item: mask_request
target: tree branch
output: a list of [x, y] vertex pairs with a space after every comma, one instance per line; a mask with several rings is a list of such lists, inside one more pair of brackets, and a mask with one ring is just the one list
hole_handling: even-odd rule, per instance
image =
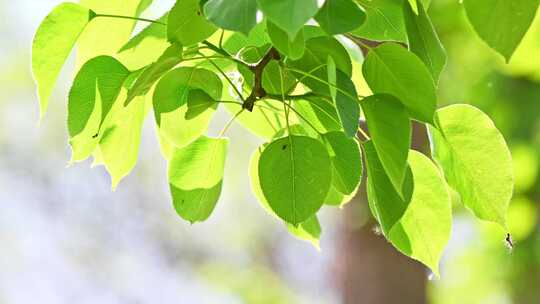
[[250, 70], [254, 73], [254, 85], [250, 94], [246, 99], [243, 105], [243, 108], [248, 110], [248, 111], [252, 112], [256, 100], [265, 97], [267, 94], [262, 85], [262, 78], [264, 69], [266, 66], [272, 59], [279, 60], [280, 58], [279, 52], [274, 48], [272, 47], [258, 63], [250, 66]]

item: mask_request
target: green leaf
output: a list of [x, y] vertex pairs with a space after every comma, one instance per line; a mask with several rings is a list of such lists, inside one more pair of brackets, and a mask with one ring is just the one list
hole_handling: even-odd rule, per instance
[[153, 99], [153, 103], [155, 118], [160, 130], [169, 141], [178, 147], [182, 147], [200, 136], [207, 129], [218, 103], [190, 120], [185, 119], [188, 108], [187, 104], [191, 90], [199, 89], [203, 91], [216, 101], [220, 100], [222, 92], [222, 84], [218, 76], [209, 70], [191, 67], [181, 67], [170, 71], [160, 79], [154, 90]]
[[[324, 133], [332, 131], [338, 131], [342, 130], [340, 119], [335, 108], [330, 100], [318, 97], [310, 97], [305, 100], [295, 100], [293, 105], [295, 110], [303, 117], [309, 121], [317, 130], [320, 133]], [[299, 118], [299, 122], [306, 128], [310, 128], [304, 120]]]
[[395, 41], [406, 42], [406, 33], [404, 28], [402, 8], [403, 0], [356, 0], [365, 9], [366, 15], [366, 20], [353, 34], [370, 40], [383, 41]]
[[224, 171], [225, 160], [227, 151], [228, 139], [220, 138], [213, 138], [202, 136], [183, 148], [175, 149], [171, 160], [168, 169], [169, 184], [175, 210], [184, 219], [192, 223], [206, 220], [213, 211], [221, 193]]
[[125, 80], [130, 73], [121, 63], [112, 57], [106, 56], [99, 56], [85, 63], [76, 75], [68, 97], [68, 131], [71, 138], [81, 133], [85, 128], [95, 108], [97, 99], [97, 91], [99, 91], [101, 112], [99, 127], [93, 131], [96, 135], [99, 131], [99, 128], [110, 111], [119, 94]]
[[318, 12], [317, 0], [258, 0], [259, 7], [267, 19], [268, 19], [287, 32], [290, 38], [294, 39], [302, 26]]
[[314, 215], [307, 220], [301, 223], [297, 227], [291, 224], [287, 224], [287, 228], [290, 233], [297, 238], [301, 240], [304, 240], [311, 243], [316, 249], [320, 250], [320, 243], [321, 227], [318, 218]]
[[94, 12], [75, 3], [62, 3], [54, 8], [52, 12], [43, 20], [37, 30], [33, 40], [32, 49], [32, 72], [38, 87], [38, 94], [40, 102], [40, 117], [43, 117], [48, 107], [48, 101], [58, 76], [63, 65], [70, 53], [76, 41], [90, 20], [95, 16]]
[[[269, 140], [273, 138], [275, 134], [286, 126], [285, 116], [283, 108], [282, 102], [273, 100], [266, 99], [257, 101], [253, 111], [247, 115], [241, 115], [237, 117], [236, 121], [250, 132], [264, 139]], [[234, 114], [238, 112], [242, 107], [240, 104], [232, 104], [226, 103], [225, 107], [229, 113]]]
[[390, 95], [384, 94], [377, 94], [363, 99], [361, 104], [367, 123], [371, 138], [381, 164], [389, 179], [394, 187], [401, 196], [401, 191], [406, 171], [408, 154], [411, 141], [411, 126], [408, 114], [405, 108], [398, 99]]
[[199, 4], [199, 0], [177, 0], [176, 4], [174, 5], [169, 14], [167, 26], [167, 35], [170, 42], [178, 42], [185, 46], [188, 46], [202, 41], [209, 37], [216, 31], [216, 27], [206, 19]]
[[340, 192], [347, 195], [354, 193], [360, 185], [362, 173], [362, 164], [360, 148], [356, 139], [348, 137], [342, 132], [331, 132], [322, 135], [322, 138], [327, 148], [331, 160], [332, 172], [332, 186], [334, 187]]
[[439, 261], [443, 251], [450, 238], [452, 217], [452, 207], [449, 193], [445, 183], [437, 168], [429, 158], [418, 152], [411, 150], [408, 161], [411, 169], [414, 183], [414, 188], [411, 200], [406, 211], [400, 220], [390, 231], [389, 238], [393, 245], [403, 253], [423, 263], [432, 269], [435, 275], [439, 276]]
[[485, 43], [505, 57], [507, 63], [531, 25], [533, 21], [540, 2], [539, 0], [515, 0], [511, 1], [499, 0], [465, 0], [464, 5], [468, 19], [476, 32]]
[[409, 48], [415, 54], [422, 60], [431, 73], [436, 85], [438, 82], [439, 76], [446, 63], [446, 52], [438, 37], [434, 27], [422, 4], [423, 3], [418, 3], [418, 12], [416, 13], [411, 9], [410, 5], [404, 4], [404, 15], [405, 25], [407, 32]]
[[437, 129], [430, 128], [432, 143], [433, 156], [444, 172], [445, 177], [451, 187], [460, 194], [462, 202], [480, 219], [498, 223], [506, 228], [506, 214], [513, 190], [513, 173], [511, 156], [503, 137], [488, 116], [473, 106], [460, 104], [449, 106], [438, 110], [435, 119]]
[[296, 225], [306, 220], [315, 214], [322, 205], [330, 187], [331, 179], [331, 167], [330, 158], [323, 144], [315, 139], [303, 136], [290, 135], [274, 141], [265, 148], [260, 158], [258, 169], [260, 185], [265, 198], [272, 209], [278, 216], [287, 222]]
[[334, 62], [337, 69], [350, 77], [352, 74], [352, 65], [350, 57], [344, 47], [335, 39], [331, 37], [316, 37], [306, 41], [306, 48], [303, 56], [297, 60], [287, 60], [286, 64], [311, 75], [311, 77], [298, 73], [294, 73], [301, 82], [315, 92], [325, 95], [330, 96], [329, 87], [327, 82], [328, 76], [327, 65], [329, 56]]
[[[288, 231], [293, 235], [299, 239], [304, 240], [309, 242], [318, 249], [320, 248], [319, 243], [321, 228], [317, 216], [313, 214], [313, 216], [296, 226], [284, 222], [287, 226]], [[260, 156], [267, 145], [263, 145], [254, 152], [250, 159], [249, 168], [250, 182], [252, 190], [263, 209], [275, 218], [279, 218], [274, 212], [268, 203], [261, 188], [259, 180], [259, 172], [258, 172]]]
[[141, 139], [142, 130], [144, 119], [148, 111], [148, 107], [146, 107], [145, 98], [139, 97], [134, 100], [126, 107], [121, 106], [114, 114], [114, 120], [104, 131], [99, 144], [99, 150], [103, 163], [111, 177], [112, 188], [115, 189], [120, 181], [131, 172], [137, 162]]
[[209, 20], [219, 27], [223, 29], [242, 32], [247, 36], [252, 28], [256, 25], [257, 4], [256, 0], [209, 0], [204, 6], [204, 13]]
[[234, 33], [224, 42], [223, 47], [228, 53], [236, 55], [242, 50], [246, 48], [257, 47], [261, 47], [270, 43], [270, 39], [268, 36], [266, 28], [266, 22], [260, 22], [250, 31], [247, 37], [243, 34], [236, 32]]
[[203, 90], [196, 89], [190, 91], [188, 96], [187, 105], [187, 111], [185, 115], [185, 119], [189, 120], [194, 118], [208, 110], [217, 106], [217, 102]]
[[366, 160], [367, 172], [368, 176], [367, 185], [368, 202], [372, 213], [381, 226], [382, 231], [387, 238], [389, 235], [390, 231], [401, 218], [407, 209], [413, 190], [413, 183], [411, 169], [407, 167], [406, 175], [400, 193], [398, 193], [388, 177], [381, 163], [374, 145], [372, 141], [368, 141], [363, 143]]
[[349, 32], [359, 27], [365, 21], [366, 17], [365, 13], [361, 10], [355, 2], [351, 0], [326, 0], [324, 4], [315, 17], [315, 19], [324, 31], [330, 35], [340, 34]]
[[[167, 41], [167, 27], [162, 24], [155, 23], [151, 23], [133, 37], [119, 49], [117, 56], [124, 64], [134, 70], [140, 69], [156, 61], [171, 44]], [[166, 14], [157, 20], [163, 23], [167, 23], [168, 14]]]
[[272, 23], [271, 21], [267, 21], [267, 28], [268, 34], [272, 42], [276, 49], [287, 56], [293, 60], [299, 59], [303, 56], [305, 48], [305, 44], [304, 37], [302, 28], [299, 30], [297, 35], [291, 40], [286, 32]]
[[357, 97], [357, 92], [353, 82], [346, 74], [338, 70], [337, 75], [336, 84], [338, 89], [336, 93], [335, 105], [342, 125], [346, 135], [350, 137], [355, 136], [358, 130], [360, 111], [359, 101]]
[[[296, 84], [296, 79], [292, 73], [288, 71], [282, 69], [277, 61], [273, 60], [266, 65], [263, 71], [262, 80], [262, 85], [265, 90], [268, 94], [281, 95], [282, 93], [287, 94], [291, 92], [295, 88]], [[281, 82], [283, 78], [283, 89]], [[253, 80], [250, 81], [253, 83]], [[252, 84], [249, 85], [252, 87]]]
[[432, 123], [436, 105], [436, 98], [434, 81], [429, 71], [423, 63], [418, 57], [401, 46], [393, 43], [385, 43], [380, 46], [370, 50], [366, 59], [363, 65], [362, 71], [365, 79], [371, 89], [375, 93], [384, 93], [392, 95], [398, 98], [407, 108], [411, 117], [423, 122]]
[[336, 190], [334, 186], [331, 186], [326, 198], [325, 199], [324, 204], [330, 206], [335, 206], [341, 208], [346, 204], [350, 202], [356, 195], [358, 191], [358, 187], [353, 193], [346, 195]]
[[145, 95], [160, 78], [166, 73], [172, 69], [182, 61], [182, 45], [175, 43], [167, 48], [163, 54], [159, 57], [157, 61], [145, 68], [135, 82], [128, 91], [128, 95], [124, 105], [129, 104], [131, 100], [138, 96]]

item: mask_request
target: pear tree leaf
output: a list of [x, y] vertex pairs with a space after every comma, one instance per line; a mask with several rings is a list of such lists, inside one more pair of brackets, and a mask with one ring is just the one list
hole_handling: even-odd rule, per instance
[[32, 72], [38, 88], [37, 90], [40, 102], [40, 117], [43, 117], [48, 107], [48, 101], [60, 71], [77, 40], [87, 25], [96, 15], [93, 11], [74, 3], [66, 3], [58, 4], [41, 23], [38, 28], [34, 37], [32, 45]]
[[411, 140], [411, 126], [408, 114], [405, 108], [398, 99], [390, 95], [384, 94], [376, 94], [363, 99], [361, 104], [367, 123], [373, 145], [376, 151], [381, 164], [389, 179], [397, 192], [401, 195], [401, 191], [407, 167], [407, 161]]
[[[334, 131], [341, 131], [342, 127], [340, 119], [334, 106], [331, 100], [316, 96], [312, 96], [303, 100], [295, 100], [293, 105], [295, 109], [300, 115], [306, 119], [316, 128], [319, 133], [324, 133]], [[311, 127], [303, 120], [299, 118], [299, 122], [307, 128]]]
[[405, 106], [408, 110], [411, 117], [422, 122], [432, 123], [437, 101], [436, 97], [434, 81], [429, 71], [421, 60], [415, 55], [398, 44], [392, 43], [385, 43], [370, 50], [366, 58], [362, 68], [362, 72], [366, 81], [371, 89], [375, 93], [386, 93], [398, 98]]
[[[299, 239], [309, 242], [318, 249], [320, 248], [319, 241], [321, 233], [321, 229], [319, 221], [316, 215], [313, 216], [296, 226], [283, 222], [287, 227], [288, 230], [291, 234]], [[251, 188], [255, 195], [255, 196], [265, 211], [277, 219], [281, 220], [274, 212], [268, 203], [264, 195], [260, 185], [258, 172], [260, 156], [261, 156], [262, 152], [267, 145], [263, 145], [252, 154], [249, 165], [249, 171]]]
[[[108, 56], [98, 56], [85, 63], [76, 75], [68, 97], [68, 129], [70, 137], [75, 137], [84, 130], [95, 108], [97, 99], [97, 91], [99, 91], [100, 100], [101, 114], [99, 127], [111, 110], [117, 98], [126, 79], [130, 73], [121, 63], [112, 57]], [[97, 134], [100, 128], [93, 131]]]
[[407, 37], [404, 25], [402, 8], [403, 0], [356, 0], [365, 10], [367, 20], [357, 29], [353, 31], [353, 34], [370, 40], [381, 41], [394, 41], [405, 42]]
[[434, 158], [440, 166], [449, 185], [459, 193], [462, 202], [468, 208], [480, 219], [495, 222], [506, 228], [506, 216], [510, 200], [512, 196], [514, 182], [511, 155], [503, 137], [489, 117], [477, 108], [469, 105], [459, 104], [445, 107], [437, 111], [435, 120], [436, 128], [431, 127], [430, 132], [432, 143], [432, 153]]
[[[265, 90], [268, 94], [272, 94], [281, 96], [282, 92], [286, 95], [294, 89], [297, 83], [296, 79], [293, 74], [289, 71], [282, 69], [277, 61], [273, 60], [266, 65], [263, 71], [262, 78], [262, 85]], [[253, 79], [250, 79], [250, 85], [252, 88]], [[283, 81], [283, 91], [282, 88], [282, 79]]]
[[305, 49], [305, 44], [303, 32], [301, 28], [293, 39], [289, 38], [288, 34], [283, 30], [270, 21], [266, 21], [268, 34], [273, 44], [277, 50], [284, 54], [288, 57], [294, 60], [298, 59], [302, 57]]
[[116, 189], [119, 182], [132, 171], [137, 162], [141, 140], [143, 123], [149, 108], [146, 104], [144, 97], [138, 97], [126, 107], [120, 106], [114, 113], [113, 122], [108, 125], [104, 131], [99, 143], [99, 150], [104, 165], [111, 177], [112, 190]]
[[215, 26], [206, 19], [199, 4], [199, 0], [177, 0], [176, 3], [170, 11], [168, 16], [167, 31], [168, 40], [172, 42], [178, 42], [184, 46], [188, 46], [202, 41], [211, 36], [217, 29]]
[[329, 35], [333, 35], [345, 33], [355, 30], [362, 25], [366, 18], [366, 15], [353, 0], [326, 0], [324, 4], [318, 12], [315, 19], [323, 30]]
[[395, 247], [403, 253], [423, 263], [432, 269], [435, 275], [439, 276], [439, 263], [442, 253], [450, 238], [452, 218], [452, 208], [450, 196], [445, 182], [438, 169], [429, 158], [418, 152], [411, 149], [408, 160], [412, 173], [414, 188], [411, 199], [407, 209], [398, 223], [394, 225], [389, 234], [389, 239]]
[[322, 139], [326, 146], [331, 160], [332, 172], [332, 186], [340, 192], [346, 195], [350, 195], [356, 191], [360, 184], [362, 176], [362, 163], [360, 147], [356, 139], [349, 137], [342, 132], [331, 132], [322, 135]]
[[204, 13], [208, 19], [220, 28], [233, 31], [238, 31], [248, 36], [251, 30], [256, 24], [257, 4], [256, 0], [208, 0], [204, 6]]
[[210, 96], [204, 91], [199, 89], [195, 89], [190, 91], [187, 101], [187, 110], [185, 114], [185, 119], [190, 120], [195, 118], [199, 115], [210, 109], [214, 110], [217, 106], [217, 102]]
[[[253, 134], [267, 140], [272, 139], [276, 133], [277, 133], [286, 126], [285, 114], [283, 109], [283, 105], [281, 101], [267, 99], [257, 101], [256, 105], [253, 110], [249, 115], [241, 115], [237, 117], [236, 121]], [[232, 104], [228, 103], [224, 105], [228, 112], [232, 114], [236, 113], [243, 107], [238, 104]]]
[[140, 75], [134, 83], [129, 89], [127, 98], [124, 105], [127, 105], [137, 96], [145, 95], [159, 79], [166, 73], [172, 69], [182, 61], [182, 46], [178, 42], [168, 47], [163, 54], [159, 57], [157, 61], [153, 63], [143, 70]]
[[324, 145], [315, 139], [304, 136], [290, 135], [271, 142], [263, 151], [260, 158], [258, 168], [259, 181], [264, 197], [274, 212], [283, 220], [296, 226], [314, 215], [322, 206], [331, 184], [331, 161]]
[[290, 38], [294, 39], [299, 31], [305, 23], [315, 15], [319, 9], [317, 5], [317, 0], [257, 0], [260, 9], [264, 14], [267, 19], [271, 21], [279, 27], [287, 32]]
[[363, 143], [368, 177], [367, 182], [367, 193], [369, 206], [373, 215], [380, 225], [384, 235], [388, 238], [391, 230], [398, 221], [400, 220], [407, 209], [412, 195], [414, 186], [410, 167], [407, 167], [405, 178], [400, 192], [397, 191], [388, 177], [381, 163], [374, 145], [371, 140]]
[[508, 63], [512, 55], [527, 32], [533, 21], [540, 2], [539, 0], [515, 0], [511, 1], [493, 0], [466, 0], [464, 3], [465, 10], [469, 21], [478, 35], [486, 44], [499, 53], [504, 57]]
[[430, 19], [425, 10], [423, 5], [419, 2], [417, 7], [418, 11], [415, 13], [410, 5], [404, 4], [404, 18], [408, 39], [409, 49], [422, 60], [431, 73], [436, 85], [438, 82], [439, 76], [446, 64], [446, 52], [440, 40]]
[[192, 119], [186, 120], [185, 116], [188, 109], [187, 101], [191, 91], [198, 89], [203, 91], [216, 101], [220, 100], [222, 93], [222, 83], [218, 76], [214, 73], [205, 69], [190, 67], [180, 67], [170, 71], [161, 78], [155, 87], [153, 95], [153, 104], [155, 119], [160, 130], [169, 141], [178, 147], [181, 147], [198, 138], [207, 128], [217, 106], [209, 108]]
[[179, 216], [192, 223], [206, 220], [211, 214], [219, 198], [221, 192], [223, 180], [225, 162], [228, 144], [228, 139], [222, 138], [213, 138], [202, 136], [191, 143], [184, 147], [175, 149], [172, 156], [168, 169], [169, 184], [174, 207]]
[[337, 88], [336, 92], [335, 105], [339, 117], [344, 131], [347, 136], [351, 137], [355, 136], [358, 130], [360, 111], [358, 96], [355, 86], [351, 79], [344, 73], [337, 69], [336, 82]]

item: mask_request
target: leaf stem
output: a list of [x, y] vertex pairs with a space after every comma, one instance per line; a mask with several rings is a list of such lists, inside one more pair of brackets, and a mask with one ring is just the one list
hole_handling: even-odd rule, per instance
[[242, 108], [228, 121], [224, 127], [220, 132], [218, 136], [218, 138], [222, 138], [230, 127], [234, 121], [234, 120], [246, 109]]
[[358, 131], [365, 139], [366, 140], [370, 140], [370, 138], [364, 130], [360, 127], [358, 127]]
[[157, 20], [143, 18], [128, 16], [119, 15], [107, 14], [96, 14], [93, 18], [100, 17], [114, 18], [121, 19], [125, 19], [141, 21], [153, 23], [162, 25], [166, 26], [168, 24], [159, 21]]

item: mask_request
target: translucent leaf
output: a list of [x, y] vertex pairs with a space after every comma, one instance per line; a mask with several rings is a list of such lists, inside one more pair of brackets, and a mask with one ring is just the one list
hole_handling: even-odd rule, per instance
[[511, 1], [489, 0], [465, 0], [464, 5], [467, 16], [474, 29], [481, 39], [491, 47], [505, 57], [507, 63], [531, 25], [533, 21], [540, 2], [539, 0], [515, 0]]
[[414, 189], [411, 200], [405, 213], [399, 221], [390, 231], [389, 238], [393, 245], [406, 255], [418, 260], [428, 266], [438, 277], [439, 273], [439, 263], [442, 253], [450, 238], [452, 218], [452, 209], [450, 196], [445, 183], [437, 168], [429, 158], [418, 152], [410, 150], [408, 161], [411, 169], [414, 182]]
[[324, 31], [330, 35], [340, 34], [349, 32], [359, 27], [366, 20], [366, 15], [353, 0], [326, 0], [324, 4], [315, 17], [315, 19]]
[[460, 194], [461, 200], [479, 219], [495, 222], [506, 228], [506, 218], [509, 202], [512, 196], [513, 188], [513, 173], [511, 156], [504, 139], [489, 117], [473, 106], [460, 104], [445, 107], [437, 111], [435, 121], [437, 129], [430, 127], [433, 156], [444, 172], [445, 177], [451, 187]]
[[[118, 57], [125, 65], [134, 70], [139, 69], [156, 61], [170, 45], [167, 40], [167, 28], [165, 25], [157, 23], [149, 23], [146, 27], [133, 37], [118, 50]], [[157, 20], [162, 23], [167, 23], [168, 14], [166, 14]]]
[[258, 0], [259, 7], [267, 19], [268, 19], [287, 32], [290, 38], [294, 39], [302, 26], [318, 12], [317, 0]]
[[170, 11], [167, 24], [167, 35], [170, 42], [178, 42], [185, 46], [188, 46], [202, 41], [209, 37], [216, 31], [216, 27], [206, 19], [199, 4], [200, 0], [177, 0], [175, 5]]
[[434, 81], [429, 71], [423, 63], [418, 57], [401, 46], [393, 43], [385, 43], [380, 46], [370, 50], [363, 65], [362, 70], [365, 79], [371, 89], [375, 93], [386, 93], [398, 98], [407, 108], [411, 117], [420, 121], [432, 123], [436, 105], [436, 98]]
[[168, 169], [169, 183], [174, 206], [178, 214], [184, 219], [192, 223], [206, 220], [210, 215], [214, 209], [220, 195], [223, 181], [224, 169], [228, 143], [228, 139], [220, 138], [211, 138], [203, 136], [184, 147], [174, 150]]
[[[108, 56], [100, 56], [90, 60], [84, 64], [77, 74], [69, 93], [68, 102], [68, 129], [70, 137], [74, 137], [84, 130], [93, 112], [96, 105], [98, 91], [99, 91], [101, 112], [100, 125], [101, 125], [110, 111], [119, 94], [125, 80], [130, 73], [120, 62], [113, 58]], [[95, 134], [99, 133], [99, 128], [94, 130]]]
[[406, 42], [406, 33], [404, 28], [402, 8], [403, 0], [357, 0], [360, 5], [365, 9], [366, 15], [366, 21], [356, 30], [352, 33], [354, 34], [367, 39], [379, 41], [397, 41]]
[[268, 34], [273, 44], [277, 50], [284, 54], [288, 57], [294, 60], [301, 58], [304, 52], [305, 46], [303, 31], [304, 30], [300, 29], [294, 39], [289, 38], [288, 34], [280, 28], [275, 25], [270, 21], [267, 21], [267, 28]]
[[[333, 104], [330, 100], [318, 97], [311, 97], [304, 100], [298, 100], [294, 101], [294, 108], [300, 115], [306, 119], [316, 128], [318, 132], [323, 133], [342, 130], [340, 119]], [[309, 128], [309, 126], [304, 120], [299, 118], [299, 122], [307, 128]]]
[[[236, 121], [241, 125], [254, 134], [267, 140], [272, 139], [277, 132], [286, 126], [282, 102], [266, 99], [268, 100], [260, 100], [256, 102], [256, 105], [253, 110], [249, 115], [242, 115], [238, 117]], [[243, 107], [238, 104], [232, 104], [226, 103], [225, 107], [229, 113], [233, 114], [238, 112]]]
[[250, 31], [247, 37], [245, 35], [238, 32], [233, 33], [224, 43], [223, 46], [224, 49], [231, 54], [238, 54], [241, 50], [245, 48], [256, 47], [261, 47], [271, 42], [266, 30], [266, 22], [260, 22]]
[[256, 25], [257, 4], [256, 0], [209, 0], [204, 6], [204, 13], [209, 20], [219, 27], [223, 29], [242, 32], [247, 36], [252, 28]]
[[[310, 242], [315, 247], [319, 250], [319, 241], [321, 232], [321, 228], [317, 216], [313, 214], [313, 216], [296, 226], [284, 222], [287, 226], [287, 228], [291, 234], [300, 239]], [[258, 172], [260, 156], [266, 145], [264, 145], [256, 150], [251, 157], [249, 167], [249, 171], [251, 188], [255, 195], [255, 196], [265, 211], [274, 217], [280, 219], [274, 212], [268, 203], [264, 195], [260, 185]]]
[[196, 89], [190, 91], [188, 96], [187, 105], [187, 111], [184, 118], [188, 120], [196, 118], [199, 115], [212, 108], [215, 109], [217, 102], [203, 90]]
[[189, 120], [186, 120], [185, 116], [188, 109], [187, 104], [191, 91], [199, 89], [203, 91], [216, 101], [220, 100], [222, 92], [222, 84], [220, 79], [213, 72], [203, 69], [191, 67], [180, 67], [169, 72], [159, 80], [155, 87], [153, 97], [153, 103], [155, 118], [160, 130], [167, 139], [176, 146], [181, 147], [196, 139], [206, 130], [216, 108], [217, 104]]
[[264, 150], [261, 155], [258, 168], [259, 181], [264, 197], [274, 212], [281, 218], [287, 222], [296, 225], [306, 220], [315, 214], [322, 205], [330, 187], [331, 179], [331, 165], [329, 156], [323, 144], [315, 139], [303, 136], [291, 135], [271, 142]]
[[411, 126], [408, 114], [404, 106], [394, 96], [383, 94], [377, 94], [363, 99], [361, 104], [365, 116], [372, 141], [382, 166], [392, 184], [400, 195], [406, 171], [408, 154], [410, 148], [411, 138]]
[[47, 109], [49, 98], [58, 76], [63, 65], [80, 35], [90, 20], [95, 16], [94, 12], [75, 3], [62, 3], [53, 9], [53, 10], [41, 23], [37, 30], [33, 40], [32, 49], [32, 69], [33, 75], [38, 87], [38, 92], [40, 103], [40, 115], [43, 116]]
[[313, 91], [325, 95], [330, 96], [329, 87], [327, 82], [328, 76], [327, 66], [329, 56], [334, 62], [337, 69], [348, 76], [352, 76], [352, 64], [349, 56], [345, 48], [335, 39], [331, 37], [315, 37], [306, 41], [306, 48], [303, 56], [297, 60], [287, 60], [286, 63], [294, 68], [302, 71], [311, 75], [311, 77], [298, 73], [294, 73], [299, 80]]
[[149, 108], [145, 104], [145, 97], [138, 97], [126, 107], [120, 106], [114, 114], [113, 122], [106, 128], [99, 143], [99, 149], [103, 163], [111, 177], [112, 188], [115, 189], [122, 178], [128, 175], [136, 165], [138, 157], [143, 123]]
[[331, 160], [332, 172], [332, 186], [345, 195], [349, 195], [355, 192], [360, 185], [362, 173], [362, 164], [360, 147], [356, 139], [348, 137], [342, 132], [332, 132], [321, 135], [326, 146]]
[[398, 193], [388, 177], [381, 163], [374, 145], [372, 141], [368, 141], [363, 143], [366, 160], [367, 172], [368, 176], [367, 185], [368, 202], [372, 213], [379, 223], [381, 227], [383, 234], [388, 238], [391, 229], [401, 218], [407, 209], [414, 188], [411, 170], [408, 166], [401, 191], [402, 195]]
[[166, 73], [172, 69], [182, 61], [182, 45], [175, 43], [166, 49], [164, 53], [159, 57], [157, 61], [153, 63], [143, 70], [133, 85], [129, 88], [127, 99], [125, 102], [126, 105], [137, 96], [145, 95], [160, 78]]
[[410, 50], [419, 57], [430, 71], [435, 82], [438, 83], [439, 76], [446, 63], [446, 53], [443, 46], [438, 37], [434, 27], [422, 4], [423, 3], [418, 3], [418, 12], [414, 12], [409, 5], [405, 4], [404, 7], [404, 16], [406, 31], [407, 29], [408, 42]]

